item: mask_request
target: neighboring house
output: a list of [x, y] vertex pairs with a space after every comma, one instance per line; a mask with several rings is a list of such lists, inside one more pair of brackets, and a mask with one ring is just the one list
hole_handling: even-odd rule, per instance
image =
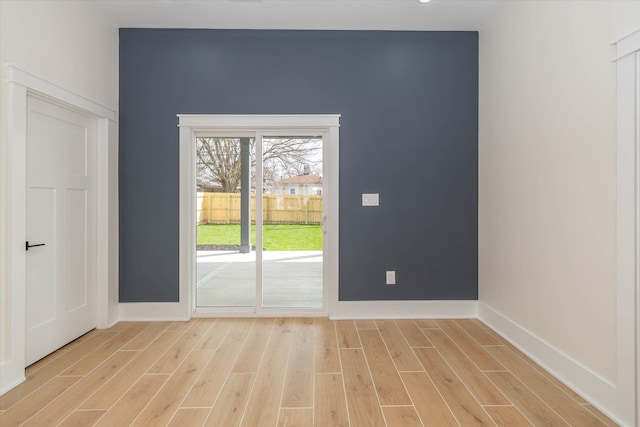
[[266, 189], [266, 194], [306, 195], [322, 195], [322, 177], [314, 174], [303, 174], [276, 181], [269, 185]]
[[200, 177], [196, 178], [197, 192], [222, 192], [223, 190], [222, 186], [219, 184], [205, 179]]

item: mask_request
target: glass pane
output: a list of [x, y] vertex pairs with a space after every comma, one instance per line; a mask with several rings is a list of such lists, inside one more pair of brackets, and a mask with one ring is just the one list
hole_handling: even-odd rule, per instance
[[322, 139], [317, 137], [278, 137], [263, 139], [263, 169], [264, 173], [263, 216], [263, 307], [274, 308], [322, 308], [323, 300], [322, 284], [323, 236], [321, 223], [323, 215], [322, 146]]
[[197, 229], [197, 282], [196, 305], [202, 307], [256, 307], [256, 264], [254, 223], [255, 219], [255, 183], [253, 171], [255, 162], [255, 147], [254, 140], [249, 138], [196, 138]]

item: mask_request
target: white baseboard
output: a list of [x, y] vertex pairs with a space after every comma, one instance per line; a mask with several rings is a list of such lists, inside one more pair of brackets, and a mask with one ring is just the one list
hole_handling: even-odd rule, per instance
[[465, 300], [463, 301], [339, 301], [331, 304], [329, 312], [329, 316], [331, 320], [352, 319], [400, 319], [423, 318], [477, 318], [477, 307], [478, 301], [474, 300]]
[[616, 422], [621, 423], [615, 413], [617, 391], [615, 384], [599, 375], [533, 333], [482, 302], [478, 303], [478, 318], [489, 326], [537, 363], [575, 391], [597, 408]]
[[114, 326], [121, 321], [119, 320], [121, 319], [116, 319], [108, 323], [105, 327], [101, 327], [99, 326], [95, 329], [108, 329]]
[[186, 321], [190, 320], [190, 316], [186, 304], [178, 302], [176, 303], [119, 303], [119, 321]]
[[[329, 315], [330, 319], [375, 319], [440, 318], [477, 318], [477, 300], [466, 300], [464, 301], [342, 301], [332, 304]], [[119, 321], [188, 321], [191, 316], [184, 304], [180, 303], [119, 303]], [[207, 315], [203, 313], [194, 315], [193, 317], [206, 317]]]
[[0, 388], [0, 396], [14, 388], [22, 383], [26, 380], [26, 376], [21, 376], [21, 377], [6, 384], [2, 381], [2, 388]]

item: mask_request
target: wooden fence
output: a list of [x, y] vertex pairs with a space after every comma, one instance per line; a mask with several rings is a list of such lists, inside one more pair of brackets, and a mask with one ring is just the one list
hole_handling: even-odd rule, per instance
[[[263, 224], [320, 224], [322, 219], [322, 196], [316, 195], [285, 195], [265, 194], [263, 198]], [[239, 193], [225, 193], [197, 192], [197, 212], [198, 224], [240, 224], [240, 210], [241, 202]], [[251, 196], [251, 220], [255, 223], [255, 195]]]

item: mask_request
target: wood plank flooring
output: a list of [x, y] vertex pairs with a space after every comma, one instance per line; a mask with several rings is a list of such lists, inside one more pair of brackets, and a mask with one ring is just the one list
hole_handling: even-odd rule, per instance
[[26, 382], [0, 397], [0, 426], [14, 426], [245, 426], [249, 427], [414, 426], [613, 426], [617, 425], [479, 321], [474, 319], [446, 320], [385, 320], [331, 321], [327, 319], [292, 318], [262, 319], [196, 319], [189, 322], [120, 323], [107, 330], [94, 330], [28, 368]]

